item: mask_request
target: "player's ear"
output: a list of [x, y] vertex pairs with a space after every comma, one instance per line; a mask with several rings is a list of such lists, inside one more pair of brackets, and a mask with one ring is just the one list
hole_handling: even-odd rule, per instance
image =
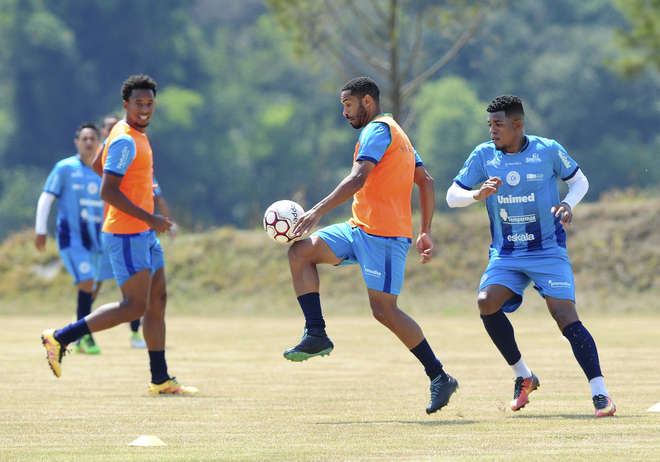
[[366, 109], [366, 107], [370, 107], [374, 102], [372, 97], [368, 94], [365, 94], [362, 99], [362, 104]]

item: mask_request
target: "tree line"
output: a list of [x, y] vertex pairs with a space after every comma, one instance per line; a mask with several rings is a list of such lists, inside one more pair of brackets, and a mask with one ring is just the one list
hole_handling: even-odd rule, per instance
[[0, 174], [0, 238], [33, 222], [35, 204], [48, 172], [59, 158], [74, 154], [73, 133], [81, 121], [99, 121], [107, 112], [121, 112], [120, 84], [130, 73], [150, 73], [159, 83], [156, 114], [149, 131], [155, 158], [155, 172], [178, 222], [191, 230], [224, 223], [247, 228], [258, 224], [264, 208], [273, 200], [292, 197], [308, 207], [324, 195], [349, 171], [356, 134], [341, 117], [338, 90], [347, 79], [362, 73], [374, 77], [384, 90], [384, 109], [397, 114], [437, 182], [440, 197], [472, 147], [488, 138], [485, 107], [498, 94], [515, 93], [526, 103], [528, 132], [559, 140], [580, 163], [591, 182], [590, 200], [613, 188], [652, 187], [660, 178], [655, 159], [660, 149], [658, 93], [660, 74], [651, 59], [633, 60], [655, 45], [642, 32], [659, 7], [630, 9], [630, 3], [607, 0], [510, 2], [503, 0], [347, 0], [306, 2], [269, 0], [163, 0], [158, 2], [47, 0], [0, 0], [0, 104], [0, 159], [5, 167]]

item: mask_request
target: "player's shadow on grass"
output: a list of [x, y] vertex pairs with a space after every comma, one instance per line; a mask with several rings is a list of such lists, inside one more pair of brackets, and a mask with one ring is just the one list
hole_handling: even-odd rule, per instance
[[429, 426], [439, 426], [462, 425], [466, 425], [478, 423], [476, 420], [444, 420], [422, 421], [388, 420], [361, 421], [329, 422], [316, 422], [315, 425], [354, 425], [375, 424], [373, 425], [382, 424], [411, 424]]
[[573, 420], [593, 420], [596, 418], [592, 415], [586, 414], [528, 414], [524, 415], [512, 415], [508, 417], [515, 419], [550, 419], [557, 418]]

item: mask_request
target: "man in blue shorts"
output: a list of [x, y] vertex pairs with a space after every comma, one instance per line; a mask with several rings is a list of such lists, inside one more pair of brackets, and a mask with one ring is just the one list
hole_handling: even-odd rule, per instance
[[[104, 203], [100, 198], [101, 179], [90, 167], [99, 144], [99, 132], [94, 124], [84, 123], [76, 130], [74, 142], [78, 154], [63, 159], [56, 163], [47, 180], [37, 205], [35, 232], [35, 247], [41, 252], [45, 247], [47, 236], [47, 220], [53, 201], [58, 198], [57, 233], [56, 238], [60, 255], [67, 270], [71, 275], [78, 289], [76, 319], [81, 319], [90, 313], [93, 302], [104, 280], [113, 278], [109, 257], [103, 252], [100, 237], [100, 233], [104, 212]], [[99, 354], [100, 350], [91, 333], [81, 338], [75, 345], [74, 351], [78, 353]]]
[[396, 335], [422, 364], [430, 380], [431, 399], [426, 409], [427, 414], [435, 412], [446, 405], [459, 383], [445, 371], [429, 345], [419, 325], [397, 306], [397, 298], [402, 288], [406, 256], [412, 240], [411, 196], [414, 183], [418, 186], [421, 206], [421, 228], [416, 241], [416, 246], [424, 264], [431, 258], [433, 246], [430, 233], [434, 204], [433, 180], [404, 132], [391, 115], [381, 113], [379, 103], [379, 90], [374, 81], [364, 76], [350, 81], [342, 88], [340, 97], [344, 116], [355, 129], [362, 129], [354, 152], [352, 171], [333, 191], [303, 215], [292, 231], [301, 237], [312, 229], [326, 212], [353, 198], [352, 217], [348, 222], [332, 225], [319, 230], [308, 238], [295, 242], [288, 251], [294, 289], [305, 318], [305, 330], [300, 343], [284, 352], [284, 358], [293, 361], [302, 361], [315, 356], [329, 355], [334, 346], [326, 334], [319, 293], [318, 264], [359, 264], [366, 284], [373, 316]]
[[45, 329], [41, 336], [49, 366], [57, 378], [61, 376], [62, 359], [68, 344], [89, 333], [108, 329], [122, 323], [144, 317], [143, 332], [147, 344], [151, 377], [147, 392], [151, 395], [193, 395], [198, 393], [197, 388], [183, 385], [170, 375], [165, 357], [166, 332], [165, 325], [165, 312], [167, 297], [163, 250], [155, 233], [167, 232], [171, 226], [171, 220], [154, 213], [153, 188], [153, 155], [146, 131], [154, 112], [157, 84], [150, 76], [140, 74], [131, 76], [122, 84], [121, 95], [126, 117], [113, 127], [104, 146], [92, 164], [95, 172], [102, 174], [101, 197], [109, 205], [102, 228], [103, 248], [109, 254], [114, 276], [122, 293], [122, 300], [104, 305], [85, 317], [60, 329]]
[[[596, 417], [611, 416], [616, 410], [605, 385], [594, 340], [579, 320], [576, 310], [574, 281], [570, 261], [567, 255], [565, 226], [571, 223], [573, 210], [588, 191], [588, 181], [577, 164], [555, 140], [524, 134], [524, 112], [521, 100], [514, 96], [499, 96], [487, 108], [491, 140], [477, 146], [468, 158], [446, 194], [449, 207], [463, 207], [485, 199], [490, 222], [492, 240], [489, 263], [481, 279], [477, 301], [485, 329], [513, 371], [515, 379], [514, 397], [509, 406], [515, 412], [529, 403], [529, 394], [540, 386], [539, 380], [526, 365], [517, 346], [512, 325], [504, 313], [514, 311], [520, 306], [525, 288], [533, 281], [534, 287], [544, 298], [550, 312], [562, 333], [571, 344], [574, 355], [589, 381]], [[557, 182], [558, 178], [567, 183], [569, 189], [565, 198], [560, 203]]]

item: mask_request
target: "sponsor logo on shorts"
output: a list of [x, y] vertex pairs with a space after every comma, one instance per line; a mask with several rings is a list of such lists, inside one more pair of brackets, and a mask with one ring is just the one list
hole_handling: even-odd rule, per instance
[[569, 282], [563, 281], [558, 281], [548, 280], [548, 284], [553, 288], [569, 288], [573, 285]]
[[515, 186], [519, 184], [520, 182], [520, 175], [517, 171], [513, 170], [506, 175], [506, 179], [507, 183], [511, 186]]
[[365, 267], [364, 266], [364, 270], [365, 274], [366, 274], [377, 277], [382, 277], [382, 272], [372, 269]]
[[530, 203], [535, 202], [535, 195], [533, 192], [528, 195], [518, 196], [509, 195], [507, 196], [498, 195], [497, 200], [499, 204], [509, 204], [526, 203]]
[[559, 156], [562, 162], [566, 168], [570, 168], [572, 165], [571, 161], [569, 159], [565, 153], [560, 150], [558, 152], [558, 156]]
[[506, 209], [500, 209], [500, 217], [503, 223], [508, 224], [518, 224], [535, 223], [537, 220], [535, 214], [522, 215], [514, 216], [509, 215]]
[[507, 235], [507, 240], [510, 242], [524, 242], [531, 241], [535, 239], [535, 235], [532, 233], [516, 233], [518, 234], [513, 234]]

